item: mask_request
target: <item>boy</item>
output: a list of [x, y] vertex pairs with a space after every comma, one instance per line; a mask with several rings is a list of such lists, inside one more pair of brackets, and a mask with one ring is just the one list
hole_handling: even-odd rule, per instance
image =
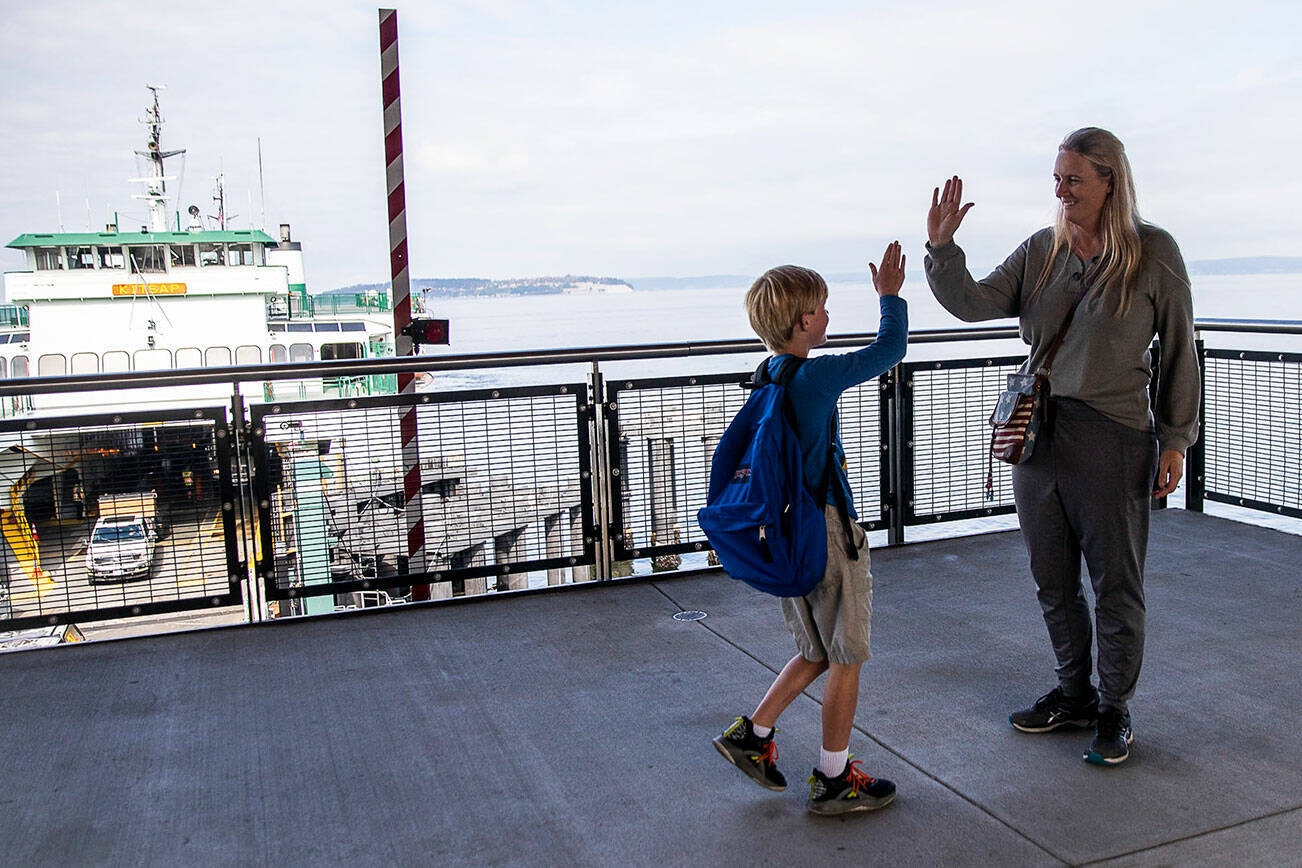
[[[778, 755], [772, 738], [780, 713], [819, 676], [828, 671], [822, 710], [822, 747], [819, 764], [810, 777], [811, 793], [807, 808], [816, 814], [838, 814], [882, 808], [895, 799], [894, 783], [870, 777], [849, 761], [849, 738], [857, 705], [861, 664], [868, 659], [872, 591], [866, 535], [857, 524], [850, 524], [856, 558], [847, 550], [846, 529], [837, 504], [844, 503], [852, 520], [856, 516], [843, 464], [845, 456], [837, 433], [832, 433], [837, 463], [825, 496], [828, 560], [823, 579], [807, 597], [781, 598], [782, 612], [798, 648], [750, 717], [741, 716], [712, 743], [730, 761], [767, 790], [784, 791], [787, 782], [776, 766]], [[905, 258], [897, 241], [886, 248], [880, 270], [870, 262], [873, 283], [880, 300], [881, 320], [876, 342], [857, 351], [808, 359], [798, 370], [787, 388], [802, 453], [805, 484], [818, 498], [824, 494], [813, 489], [825, 476], [830, 424], [840, 393], [887, 371], [903, 358], [907, 343], [907, 304], [898, 296], [904, 277]], [[807, 359], [810, 350], [825, 343], [829, 318], [825, 306], [828, 293], [824, 280], [813, 270], [788, 265], [768, 270], [749, 289], [745, 302], [752, 327], [774, 354], [769, 370], [774, 375], [789, 355]]]

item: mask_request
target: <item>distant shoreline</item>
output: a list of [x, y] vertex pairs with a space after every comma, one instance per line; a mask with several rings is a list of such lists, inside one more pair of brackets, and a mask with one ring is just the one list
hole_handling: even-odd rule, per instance
[[[648, 292], [693, 289], [744, 289], [754, 280], [754, 275], [720, 274], [682, 277], [595, 278], [574, 276], [525, 278], [508, 280], [468, 278], [413, 279], [412, 292], [437, 297], [475, 296], [492, 297], [517, 295], [563, 294], [579, 283], [594, 287], [608, 286], [613, 291], [630, 291]], [[1189, 261], [1186, 265], [1191, 276], [1285, 274], [1302, 273], [1302, 257], [1262, 256]], [[372, 290], [388, 291], [388, 283], [358, 284], [327, 291], [323, 294], [367, 292]], [[824, 274], [829, 283], [851, 283], [868, 279], [867, 272], [842, 272]], [[977, 272], [988, 273], [989, 268], [977, 268]]]

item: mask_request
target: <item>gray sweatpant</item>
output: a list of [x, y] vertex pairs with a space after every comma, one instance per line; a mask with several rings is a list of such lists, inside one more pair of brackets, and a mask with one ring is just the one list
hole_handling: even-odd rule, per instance
[[1078, 695], [1088, 690], [1091, 676], [1092, 633], [1089, 609], [1081, 582], [1081, 558], [1083, 553], [1094, 591], [1098, 646], [1098, 676], [1102, 704], [1125, 708], [1137, 685], [1144, 651], [1145, 607], [1143, 574], [1150, 520], [1150, 496], [1157, 468], [1157, 442], [1153, 433], [1121, 425], [1079, 401], [1060, 398], [1052, 400], [1050, 418], [1037, 439], [1032, 458], [1013, 469], [1014, 496], [1039, 600], [1056, 657], [1059, 682], [1065, 693]]

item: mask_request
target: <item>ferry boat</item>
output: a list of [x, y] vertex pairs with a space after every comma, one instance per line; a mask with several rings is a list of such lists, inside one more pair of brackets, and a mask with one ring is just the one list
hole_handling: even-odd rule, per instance
[[[153, 99], [142, 122], [149, 131], [145, 150], [136, 151], [152, 168], [147, 177], [133, 180], [144, 185], [149, 222], [135, 231], [109, 223], [102, 232], [24, 233], [7, 245], [25, 253], [27, 268], [4, 275], [8, 303], [0, 306], [0, 377], [46, 376], [393, 356], [393, 321], [388, 296], [380, 292], [311, 296], [307, 290], [301, 244], [292, 239], [289, 224], [280, 224], [277, 238], [261, 230], [203, 226], [198, 206], [190, 206], [184, 227], [179, 210], [170, 214], [164, 161], [185, 151], [162, 149], [158, 86], [149, 86]], [[266, 400], [395, 392], [393, 376], [260, 383]], [[121, 404], [123, 392], [10, 398], [0, 401], [0, 416], [62, 410], [101, 403]], [[192, 399], [219, 400], [230, 395], [215, 387], [196, 387], [187, 395], [171, 389], [164, 400], [172, 406]], [[145, 404], [164, 397], [144, 390], [128, 399]]]

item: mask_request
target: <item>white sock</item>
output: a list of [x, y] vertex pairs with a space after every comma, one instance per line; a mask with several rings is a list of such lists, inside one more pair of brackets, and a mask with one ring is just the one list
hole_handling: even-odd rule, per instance
[[818, 769], [828, 779], [839, 777], [844, 771], [848, 761], [849, 753], [848, 748], [840, 751], [831, 751], [821, 748]]
[[764, 727], [752, 722], [752, 730], [757, 737], [764, 739], [768, 737], [773, 731], [771, 727]]

